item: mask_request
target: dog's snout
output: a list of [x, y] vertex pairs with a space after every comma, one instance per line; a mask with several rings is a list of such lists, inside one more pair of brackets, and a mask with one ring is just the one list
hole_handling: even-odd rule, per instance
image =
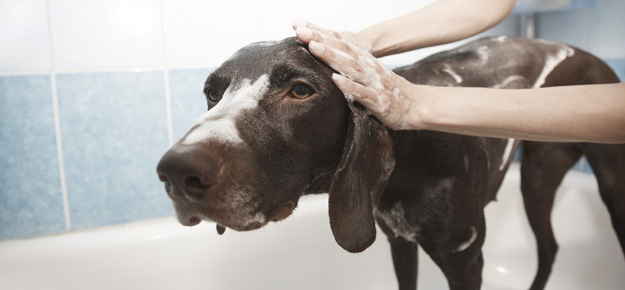
[[183, 190], [188, 194], [192, 196], [197, 198], [201, 198], [206, 192], [211, 185], [214, 184], [214, 180], [210, 180], [207, 182], [202, 182], [199, 176], [190, 175], [184, 177], [182, 182]]
[[184, 150], [184, 151], [172, 149], [165, 154], [160, 161], [157, 167], [157, 172], [160, 180], [164, 182], [165, 190], [172, 199], [185, 199], [191, 201], [198, 200], [202, 198], [210, 192], [210, 188], [218, 182], [222, 171], [222, 163], [219, 159], [207, 154], [203, 154], [201, 150]]
[[164, 183], [165, 189], [168, 194], [173, 194], [173, 186], [170, 181], [165, 174], [159, 172], [158, 174], [159, 176], [160, 181]]

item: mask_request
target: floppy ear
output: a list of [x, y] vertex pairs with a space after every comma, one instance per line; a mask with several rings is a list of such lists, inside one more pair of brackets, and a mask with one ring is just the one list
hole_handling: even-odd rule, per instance
[[338, 244], [346, 250], [353, 253], [364, 251], [375, 241], [376, 233], [374, 211], [384, 190], [395, 165], [392, 143], [388, 130], [376, 119], [372, 118], [364, 108], [358, 107], [348, 101], [351, 112], [351, 121], [348, 127], [348, 131], [342, 158], [329, 189], [329, 213], [331, 229]]

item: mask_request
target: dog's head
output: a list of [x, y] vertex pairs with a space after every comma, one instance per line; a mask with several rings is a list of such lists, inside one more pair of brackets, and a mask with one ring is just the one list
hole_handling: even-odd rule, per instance
[[191, 130], [166, 153], [158, 164], [157, 172], [173, 202], [180, 224], [192, 226], [203, 220], [209, 220], [236, 230], [254, 230], [270, 222], [287, 218], [296, 206], [300, 196], [309, 193], [329, 192], [329, 207], [331, 227], [338, 243], [348, 251], [357, 252], [365, 249], [375, 240], [375, 225], [373, 213], [394, 165], [391, 141], [387, 130], [363, 109], [347, 102], [342, 93], [331, 81], [332, 70], [309, 53], [304, 45], [292, 37], [278, 42], [265, 42], [248, 45], [237, 52], [209, 76], [204, 85], [208, 110]]

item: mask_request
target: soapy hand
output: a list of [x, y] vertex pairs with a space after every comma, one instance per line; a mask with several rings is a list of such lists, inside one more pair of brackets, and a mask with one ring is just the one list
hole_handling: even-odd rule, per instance
[[349, 101], [356, 101], [368, 108], [371, 113], [387, 126], [393, 129], [403, 129], [414, 128], [419, 125], [418, 114], [417, 99], [411, 94], [407, 94], [407, 90], [411, 89], [411, 85], [408, 81], [392, 72], [370, 53], [372, 43], [354, 33], [344, 32], [340, 33], [325, 29], [304, 21], [293, 21], [292, 25], [296, 32], [297, 38], [301, 41], [308, 44], [311, 53], [341, 74], [333, 74], [332, 79]]
[[372, 41], [368, 39], [360, 34], [347, 31], [338, 32], [324, 28], [309, 22], [301, 20], [295, 19], [291, 21], [292, 28], [297, 31], [297, 28], [301, 27], [310, 29], [331, 37], [337, 39], [341, 39], [366, 51], [370, 53], [373, 46]]

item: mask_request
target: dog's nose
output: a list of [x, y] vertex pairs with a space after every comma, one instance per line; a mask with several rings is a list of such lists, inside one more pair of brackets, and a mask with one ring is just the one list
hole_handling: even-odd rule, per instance
[[185, 199], [191, 201], [198, 200], [205, 196], [209, 191], [211, 187], [217, 183], [222, 170], [222, 162], [217, 158], [208, 154], [198, 148], [193, 148], [193, 146], [186, 146], [183, 151], [174, 147], [165, 154], [160, 161], [157, 167], [157, 172], [160, 180], [165, 183], [165, 188], [169, 196], [173, 199]]

